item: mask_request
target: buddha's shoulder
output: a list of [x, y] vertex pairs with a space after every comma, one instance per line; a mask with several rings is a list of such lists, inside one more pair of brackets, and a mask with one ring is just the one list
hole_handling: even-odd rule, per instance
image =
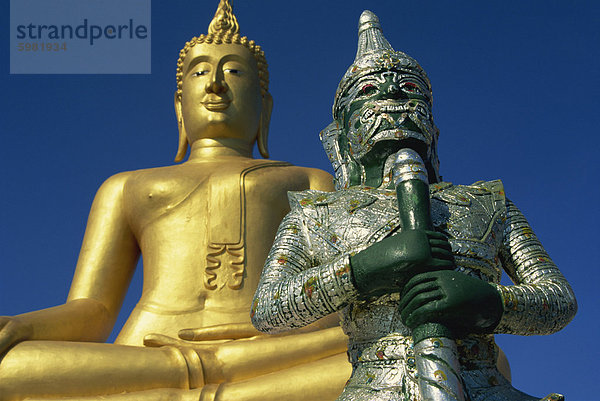
[[106, 180], [102, 186], [100, 191], [122, 191], [125, 197], [149, 196], [153, 194], [171, 194], [176, 196], [180, 193], [186, 193], [204, 186], [216, 181], [220, 182], [232, 180], [232, 184], [241, 178], [247, 189], [252, 187], [259, 189], [267, 186], [276, 192], [283, 191], [310, 189], [329, 191], [333, 190], [333, 177], [328, 173], [319, 169], [296, 166], [286, 162], [272, 160], [248, 159], [242, 162], [230, 163], [201, 163], [197, 164], [185, 163], [176, 165], [136, 170], [128, 171], [116, 174]]
[[170, 199], [180, 197], [199, 185], [202, 181], [197, 174], [191, 174], [190, 171], [183, 168], [179, 165], [168, 166], [126, 171], [114, 175], [105, 180], [98, 192], [99, 195], [110, 194], [114, 196], [123, 198], [127, 201], [132, 201], [138, 204], [139, 197], [148, 198], [157, 197]]
[[100, 188], [124, 188], [130, 186], [135, 183], [142, 182], [150, 182], [156, 180], [172, 178], [177, 176], [177, 166], [167, 166], [163, 167], [159, 167], [135, 170], [121, 172], [113, 175], [106, 179]]
[[254, 167], [265, 168], [268, 170], [278, 170], [285, 171], [290, 174], [294, 174], [308, 176], [320, 176], [329, 178], [333, 177], [330, 174], [324, 171], [317, 168], [307, 167], [295, 165], [289, 162], [285, 161], [281, 161], [269, 159], [248, 159], [247, 162], [250, 168]]
[[126, 185], [129, 178], [131, 172], [123, 172], [114, 175], [105, 180], [98, 190], [96, 194], [96, 200], [107, 199], [116, 199], [120, 198]]
[[270, 185], [277, 185], [278, 182], [287, 190], [296, 190], [310, 189], [326, 191], [333, 191], [334, 188], [332, 175], [325, 171], [319, 169], [294, 165], [287, 162], [272, 160], [257, 160], [252, 165], [245, 169], [245, 173], [251, 173], [251, 176], [260, 179], [264, 178], [266, 183]]

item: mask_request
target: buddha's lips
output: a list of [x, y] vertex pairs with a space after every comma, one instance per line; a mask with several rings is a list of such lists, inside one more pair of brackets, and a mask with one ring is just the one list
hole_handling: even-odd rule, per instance
[[228, 108], [231, 102], [229, 101], [219, 101], [217, 102], [202, 102], [203, 105], [207, 110], [212, 111], [222, 111]]

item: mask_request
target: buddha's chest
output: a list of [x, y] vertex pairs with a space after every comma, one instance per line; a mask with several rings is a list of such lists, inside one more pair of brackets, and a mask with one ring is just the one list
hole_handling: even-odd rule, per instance
[[171, 174], [159, 171], [152, 174], [135, 177], [128, 182], [124, 190], [124, 208], [130, 224], [134, 232], [139, 236], [151, 225], [164, 224], [165, 220], [174, 224], [179, 224], [182, 229], [186, 225], [197, 225], [207, 214], [209, 209], [207, 193], [210, 189], [212, 175], [209, 171], [183, 174]]
[[[152, 178], [135, 181], [128, 186], [126, 196], [130, 205], [128, 212], [133, 229], [142, 250], [146, 272], [161, 278], [162, 288], [183, 285], [189, 285], [200, 290], [205, 298], [216, 302], [218, 293], [223, 290], [243, 290], [249, 293], [246, 302], [252, 297], [264, 262], [280, 221], [289, 209], [286, 195], [295, 178], [285, 173], [283, 166], [258, 163], [254, 165], [231, 166], [223, 165], [216, 169], [207, 169], [180, 174], [177, 179], [156, 173]], [[186, 269], [187, 275], [158, 274], [163, 268], [171, 270], [175, 264], [179, 270]], [[200, 282], [173, 283], [180, 277], [193, 277]]]

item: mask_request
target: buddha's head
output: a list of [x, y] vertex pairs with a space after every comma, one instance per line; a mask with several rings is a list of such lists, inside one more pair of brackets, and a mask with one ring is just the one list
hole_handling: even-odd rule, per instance
[[374, 186], [386, 186], [392, 181], [391, 169], [395, 153], [402, 148], [410, 147], [418, 152], [425, 161], [431, 181], [439, 181], [437, 150], [438, 131], [433, 122], [431, 85], [425, 72], [414, 59], [402, 52], [395, 51], [383, 35], [377, 16], [368, 10], [360, 16], [358, 49], [355, 60], [342, 79], [337, 90], [333, 107], [333, 122], [321, 134], [321, 139], [336, 173], [337, 186], [341, 188], [365, 183], [365, 170], [377, 166], [379, 179]]
[[267, 143], [268, 129], [272, 108], [272, 98], [268, 91], [268, 73], [266, 60], [260, 47], [250, 40], [239, 35], [239, 27], [228, 0], [221, 0], [214, 18], [208, 27], [208, 34], [192, 38], [181, 51], [177, 64], [177, 89], [175, 93], [175, 106], [179, 127], [179, 146], [175, 161], [181, 161], [185, 156], [188, 146], [201, 139], [208, 138], [218, 140], [224, 138], [235, 138], [240, 140], [251, 148], [256, 140], [262, 157], [268, 157]]

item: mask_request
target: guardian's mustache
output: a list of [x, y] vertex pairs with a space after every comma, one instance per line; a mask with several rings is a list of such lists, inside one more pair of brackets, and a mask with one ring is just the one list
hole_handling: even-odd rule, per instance
[[435, 130], [431, 113], [427, 104], [423, 101], [416, 99], [410, 99], [403, 103], [387, 100], [379, 100], [367, 102], [352, 114], [349, 120], [348, 135], [350, 150], [354, 157], [359, 159], [370, 150], [377, 141], [394, 139], [400, 140], [413, 139], [423, 142], [429, 148], [433, 141]]

